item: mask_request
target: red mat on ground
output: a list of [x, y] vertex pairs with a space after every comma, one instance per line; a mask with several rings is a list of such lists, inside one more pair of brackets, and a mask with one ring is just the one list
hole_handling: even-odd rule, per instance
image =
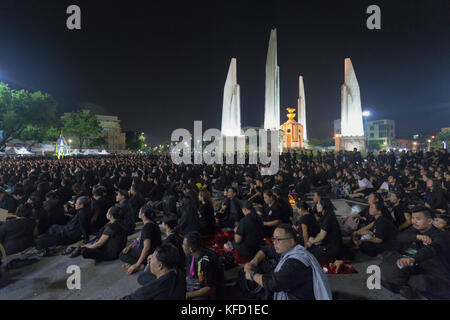
[[328, 274], [352, 274], [357, 273], [357, 272], [350, 263], [349, 261], [344, 261], [344, 264], [341, 269], [339, 273], [336, 272], [336, 269], [334, 265], [327, 265], [329, 266], [323, 265], [321, 266], [325, 273]]
[[[225, 232], [219, 231], [215, 235], [211, 236], [203, 236], [203, 242], [204, 246], [213, 250], [222, 257], [225, 252], [224, 244], [231, 240], [231, 243], [234, 239], [234, 232], [232, 231]], [[250, 260], [246, 258], [239, 255], [236, 250], [233, 249], [231, 252], [235, 259], [235, 263], [240, 264], [244, 264], [249, 262]]]

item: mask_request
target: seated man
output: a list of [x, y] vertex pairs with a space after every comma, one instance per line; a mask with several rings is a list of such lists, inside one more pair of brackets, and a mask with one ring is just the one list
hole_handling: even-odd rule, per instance
[[184, 300], [186, 295], [186, 280], [184, 274], [177, 268], [180, 257], [177, 248], [170, 244], [163, 244], [155, 250], [153, 254], [149, 255], [147, 261], [150, 267], [150, 271], [155, 277], [155, 279], [149, 282], [144, 286], [133, 293], [122, 298], [124, 300]]
[[146, 204], [139, 210], [139, 218], [144, 222], [144, 226], [141, 232], [140, 236], [137, 240], [137, 246], [134, 242], [123, 249], [119, 257], [123, 261], [126, 263], [121, 266], [127, 270], [128, 274], [131, 274], [135, 272], [144, 270], [148, 255], [154, 253], [155, 248], [161, 244], [161, 232], [158, 225], [149, 219], [153, 213], [153, 209], [150, 204]]
[[248, 258], [252, 258], [259, 250], [262, 244], [264, 244], [264, 227], [263, 222], [260, 216], [256, 214], [255, 210], [250, 202], [245, 201], [242, 206], [242, 211], [244, 215], [239, 224], [234, 230], [235, 232], [234, 237], [233, 246], [238, 253], [242, 256]]
[[89, 223], [91, 214], [90, 205], [90, 198], [86, 196], [81, 196], [76, 200], [75, 205], [76, 213], [68, 223], [66, 226], [56, 225], [52, 225], [47, 232], [36, 240], [36, 248], [39, 250], [43, 250], [47, 251], [49, 247], [61, 245], [69, 245], [83, 239], [85, 243], [89, 242]]
[[186, 274], [187, 286], [186, 299], [201, 300], [212, 299], [216, 299], [217, 289], [222, 285], [223, 279], [223, 270], [220, 270], [219, 265], [219, 260], [217, 254], [213, 251], [202, 246], [202, 240], [201, 235], [197, 232], [193, 232], [186, 235], [183, 242], [183, 249], [186, 256]]
[[[295, 230], [289, 225], [281, 224], [275, 230], [273, 236], [273, 245], [267, 246], [258, 252], [252, 261], [244, 266], [246, 279], [252, 281], [274, 293], [273, 300], [328, 300], [332, 299], [330, 287], [326, 276], [319, 264], [313, 255], [308, 252], [305, 248], [297, 244]], [[256, 267], [266, 258], [276, 258], [278, 263], [274, 271], [269, 273], [261, 274], [256, 272]]]
[[374, 257], [388, 250], [393, 250], [395, 245], [395, 239], [398, 233], [397, 229], [391, 221], [382, 214], [383, 206], [381, 202], [371, 203], [369, 209], [369, 213], [375, 219], [374, 223], [355, 231], [352, 236], [353, 243], [360, 248], [362, 252], [372, 257]]
[[17, 208], [15, 213], [16, 219], [7, 220], [7, 221], [0, 225], [0, 243], [5, 247], [6, 255], [10, 255], [21, 252], [29, 247], [33, 246], [34, 242], [33, 236], [35, 228], [35, 222], [32, 218], [32, 208], [30, 204], [24, 203]]
[[450, 286], [450, 239], [447, 233], [437, 229], [433, 225], [433, 214], [427, 207], [417, 207], [413, 209], [412, 218], [412, 227], [398, 235], [397, 239], [401, 245], [397, 251], [393, 251], [385, 254], [381, 266], [381, 282], [384, 287], [409, 299], [416, 297], [417, 291], [429, 299], [450, 299], [450, 292], [448, 289]]

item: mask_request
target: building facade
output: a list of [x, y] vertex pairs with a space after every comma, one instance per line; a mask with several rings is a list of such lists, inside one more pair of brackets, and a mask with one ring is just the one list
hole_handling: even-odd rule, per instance
[[95, 115], [99, 121], [103, 131], [103, 134], [106, 140], [107, 144], [107, 151], [110, 153], [116, 153], [121, 151], [125, 149], [126, 143], [125, 144], [126, 139], [126, 135], [121, 131], [120, 121], [117, 116]]
[[382, 120], [368, 121], [365, 130], [365, 134], [367, 138], [369, 145], [373, 144], [377, 144], [386, 147], [394, 145], [395, 135], [395, 121], [386, 119], [387, 120]]

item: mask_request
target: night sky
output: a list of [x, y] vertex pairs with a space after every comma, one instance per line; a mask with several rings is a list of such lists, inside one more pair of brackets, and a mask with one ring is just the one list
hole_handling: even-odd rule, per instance
[[[306, 1], [168, 1], [150, 0], [106, 1], [100, 0], [78, 1], [52, 0], [0, 0], [0, 81], [9, 83], [11, 87], [50, 92], [58, 102], [60, 114], [73, 110], [83, 101], [101, 105], [106, 113], [119, 116], [124, 130], [144, 131], [150, 144], [169, 141], [171, 132], [177, 128], [193, 129], [193, 120], [203, 120], [203, 129], [220, 128], [224, 85], [231, 57], [237, 58], [238, 83], [241, 87], [241, 117], [243, 126], [260, 126], [264, 120], [265, 63], [271, 26], [277, 28], [281, 94], [281, 124], [286, 120], [285, 107], [297, 106], [299, 74], [304, 76], [307, 110], [308, 137], [313, 138], [332, 137], [334, 119], [340, 118], [340, 88], [344, 79], [344, 59], [350, 56], [359, 81], [363, 108], [372, 111], [371, 119], [392, 119], [396, 121], [397, 137], [404, 138], [417, 133], [432, 135], [441, 128], [450, 126], [450, 0], [364, 1], [360, 0]], [[71, 31], [66, 28], [66, 8], [72, 4], [80, 5], [82, 13], [82, 31]], [[382, 30], [369, 31], [366, 27], [366, 9], [371, 3], [381, 6]]]

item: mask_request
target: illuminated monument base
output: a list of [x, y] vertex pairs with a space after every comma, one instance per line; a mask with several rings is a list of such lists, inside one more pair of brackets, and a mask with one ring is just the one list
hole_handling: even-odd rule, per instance
[[365, 149], [365, 136], [339, 136], [335, 138], [335, 150], [338, 151], [353, 151], [354, 148], [357, 148], [358, 151], [364, 151]]

